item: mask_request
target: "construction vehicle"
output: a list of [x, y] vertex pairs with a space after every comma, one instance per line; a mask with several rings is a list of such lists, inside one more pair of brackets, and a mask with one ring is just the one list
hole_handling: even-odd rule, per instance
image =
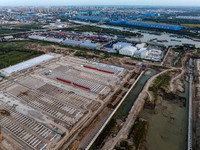
[[5, 110], [0, 110], [0, 114], [3, 116], [10, 116], [10, 112], [9, 112]]
[[20, 92], [20, 95], [28, 95], [26, 91], [22, 92]]

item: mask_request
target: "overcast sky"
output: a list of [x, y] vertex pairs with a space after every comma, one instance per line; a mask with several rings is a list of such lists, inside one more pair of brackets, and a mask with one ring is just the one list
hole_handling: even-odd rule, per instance
[[0, 0], [0, 6], [55, 6], [66, 5], [64, 6], [71, 5], [141, 5], [160, 6], [200, 6], [200, 0]]

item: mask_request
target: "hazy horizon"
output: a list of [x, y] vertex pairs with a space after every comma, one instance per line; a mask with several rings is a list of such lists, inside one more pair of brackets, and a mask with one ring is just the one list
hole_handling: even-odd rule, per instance
[[22, 0], [0, 0], [0, 6], [81, 6], [81, 5], [85, 6], [89, 5], [93, 6], [112, 5], [116, 5], [116, 6], [120, 5], [127, 6], [125, 5], [132, 6], [138, 6], [136, 5], [145, 6], [173, 6], [177, 7], [178, 6], [183, 7], [181, 6], [188, 7], [200, 7], [200, 0], [189, 0], [191, 1], [185, 0], [174, 0], [170, 2], [168, 1], [170, 0], [161, 0], [163, 1], [157, 0], [142, 0], [144, 1], [138, 0], [133, 1], [131, 0], [108, 0], [101, 0], [97, 1], [91, 0], [78, 0], [74, 1], [68, 0], [57, 0], [59, 1], [51, 0], [36, 0], [32, 1]]

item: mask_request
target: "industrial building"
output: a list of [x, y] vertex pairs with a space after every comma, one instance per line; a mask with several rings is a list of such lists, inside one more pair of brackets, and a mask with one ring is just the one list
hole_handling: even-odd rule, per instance
[[72, 19], [76, 19], [89, 21], [100, 22], [101, 21], [106, 22], [110, 21], [110, 19], [106, 17], [102, 18], [104, 17], [89, 16], [83, 16], [80, 15], [72, 17]]
[[85, 42], [79, 45], [81, 46], [79, 47], [91, 49], [96, 49], [99, 45], [100, 47], [100, 44], [92, 43], [88, 41]]
[[[113, 40], [113, 36], [111, 35], [104, 34], [98, 33], [93, 33], [83, 32], [83, 33], [71, 31], [49, 31], [47, 32], [39, 33], [36, 35], [30, 35], [29, 38], [32, 39], [45, 41], [58, 43], [62, 43], [62, 44], [71, 46], [76, 47], [82, 47], [91, 49], [95, 49], [99, 46], [112, 40]], [[98, 43], [101, 42], [101, 44]], [[113, 50], [112, 52], [114, 52]]]
[[11, 36], [4, 36], [4, 39], [7, 40], [13, 39], [13, 38], [12, 34]]
[[44, 36], [36, 35], [30, 35], [29, 37], [30, 39], [39, 40], [43, 40], [47, 37]]
[[55, 38], [50, 38], [48, 37], [43, 40], [45, 41], [58, 43], [60, 43], [64, 40], [63, 39]]
[[69, 40], [65, 40], [61, 42], [63, 43], [61, 44], [72, 46], [79, 46], [82, 42], [81, 41]]
[[147, 59], [153, 60], [156, 61], [161, 61], [161, 60], [163, 56], [163, 52], [160, 50], [155, 49], [151, 49], [149, 52], [149, 55], [148, 53]]
[[177, 19], [183, 19], [196, 20], [200, 20], [200, 16], [176, 16]]
[[60, 43], [64, 40], [63, 39], [57, 38], [52, 38], [38, 35], [30, 35], [29, 37], [30, 39], [41, 40], [51, 42]]
[[122, 42], [118, 42], [114, 44], [113, 43], [113, 48], [114, 50], [118, 50], [124, 47], [131, 46], [133, 44], [130, 43]]
[[39, 56], [35, 58], [25, 61], [15, 65], [11, 66], [7, 68], [2, 69], [2, 72], [6, 74], [9, 74], [23, 70], [36, 65], [40, 63], [51, 59], [55, 57], [54, 56], [46, 54]]
[[147, 55], [148, 57], [149, 51], [145, 49], [141, 49], [137, 51], [134, 53], [135, 58], [136, 57], [139, 58], [146, 59]]
[[127, 56], [139, 58], [143, 59], [147, 59], [155, 61], [161, 61], [161, 60], [163, 57], [163, 51], [149, 47], [148, 48], [146, 43], [135, 44], [137, 45], [133, 46], [133, 44], [124, 42], [118, 42], [112, 45], [112, 50], [118, 52], [119, 52], [119, 54]]
[[185, 28], [179, 25], [162, 24], [156, 23], [143, 22], [135, 21], [111, 21], [108, 23], [113, 24], [120, 24], [132, 26], [144, 27], [151, 28], [163, 29], [168, 30], [177, 30], [175, 31], [179, 30], [183, 30], [181, 29]]
[[140, 44], [136, 44], [136, 47], [138, 50], [145, 47], [146, 45], [146, 43], [142, 43]]
[[125, 46], [127, 47], [123, 47], [123, 48], [119, 50], [119, 54], [130, 56], [132, 57], [137, 50], [137, 48], [132, 46]]

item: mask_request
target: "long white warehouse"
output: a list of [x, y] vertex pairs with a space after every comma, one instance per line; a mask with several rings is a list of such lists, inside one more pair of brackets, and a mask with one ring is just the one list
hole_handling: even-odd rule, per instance
[[54, 56], [46, 54], [42, 55], [37, 57], [23, 62], [9, 67], [2, 69], [2, 71], [8, 74], [12, 74], [11, 73], [23, 70], [38, 64], [44, 61], [49, 60], [53, 58], [54, 58]]

